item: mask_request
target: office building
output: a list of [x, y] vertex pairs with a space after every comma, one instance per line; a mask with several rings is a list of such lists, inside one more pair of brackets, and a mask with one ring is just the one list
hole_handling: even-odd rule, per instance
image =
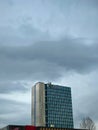
[[60, 128], [73, 128], [73, 119], [72, 106], [71, 89], [70, 87], [61, 86], [57, 85], [54, 85], [50, 83], [46, 84], [39, 82], [32, 87], [32, 109], [31, 111], [32, 125], [37, 126], [49, 127]]

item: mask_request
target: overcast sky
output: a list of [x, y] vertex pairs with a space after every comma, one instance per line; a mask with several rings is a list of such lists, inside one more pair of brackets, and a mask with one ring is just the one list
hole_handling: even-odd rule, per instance
[[79, 124], [82, 118], [89, 115], [98, 127], [98, 0], [0, 0], [0, 128], [9, 124], [18, 124], [23, 125], [31, 123], [31, 88], [36, 82], [41, 81], [46, 83], [49, 82], [65, 86], [70, 86], [72, 90], [73, 111], [75, 128], [79, 127]]

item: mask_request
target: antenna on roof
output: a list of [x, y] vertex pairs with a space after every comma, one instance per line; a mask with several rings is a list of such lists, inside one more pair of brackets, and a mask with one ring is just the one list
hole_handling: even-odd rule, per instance
[[50, 82], [47, 83], [48, 87], [53, 87], [52, 83]]

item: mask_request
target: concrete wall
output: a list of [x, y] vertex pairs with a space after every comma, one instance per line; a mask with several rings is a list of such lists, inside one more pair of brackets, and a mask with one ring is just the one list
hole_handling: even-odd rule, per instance
[[45, 126], [45, 84], [44, 83], [40, 83], [40, 82], [36, 84], [32, 89], [32, 110], [31, 108], [32, 112], [30, 113], [32, 113], [31, 118], [32, 116], [32, 125], [39, 126]]

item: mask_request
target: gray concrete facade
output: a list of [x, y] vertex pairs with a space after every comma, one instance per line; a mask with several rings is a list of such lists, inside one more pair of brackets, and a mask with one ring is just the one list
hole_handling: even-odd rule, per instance
[[45, 124], [45, 87], [44, 83], [39, 82], [35, 84], [32, 88], [32, 103], [31, 108], [32, 106], [31, 111], [31, 122], [32, 120], [31, 124], [35, 126], [45, 126], [46, 122]]

